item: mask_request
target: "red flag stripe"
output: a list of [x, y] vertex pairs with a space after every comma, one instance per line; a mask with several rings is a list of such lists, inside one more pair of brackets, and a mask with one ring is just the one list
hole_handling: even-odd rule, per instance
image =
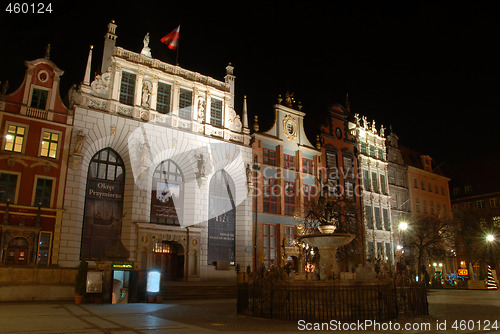
[[160, 41], [165, 44], [166, 44], [169, 49], [176, 49], [178, 44], [179, 34], [180, 30], [180, 26], [178, 26], [178, 27], [168, 34], [166, 36], [162, 37]]

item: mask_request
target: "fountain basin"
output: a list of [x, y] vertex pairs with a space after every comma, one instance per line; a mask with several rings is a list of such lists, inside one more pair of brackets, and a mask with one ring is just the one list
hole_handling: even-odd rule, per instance
[[345, 233], [334, 233], [330, 234], [322, 234], [305, 236], [300, 239], [302, 241], [313, 247], [317, 247], [319, 252], [319, 261], [318, 265], [320, 280], [326, 280], [338, 277], [340, 273], [336, 257], [337, 248], [348, 244], [355, 238], [355, 234]]
[[334, 233], [330, 234], [322, 234], [306, 236], [301, 238], [301, 240], [314, 247], [326, 247], [330, 246], [339, 247], [343, 246], [349, 243], [354, 239], [355, 235], [348, 233]]

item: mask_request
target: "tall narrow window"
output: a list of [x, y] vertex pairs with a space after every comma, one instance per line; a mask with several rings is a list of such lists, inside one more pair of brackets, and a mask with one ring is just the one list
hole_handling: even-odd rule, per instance
[[52, 179], [38, 178], [36, 184], [34, 201], [33, 205], [36, 206], [40, 205], [42, 207], [47, 207], [47, 208], [51, 206], [51, 199], [52, 195], [53, 181]]
[[123, 201], [125, 173], [125, 167], [122, 159], [115, 151], [110, 148], [105, 148], [94, 155], [91, 160], [88, 171], [81, 247], [81, 258], [97, 260], [102, 259], [107, 259], [107, 252], [118, 240], [121, 234], [122, 221], [123, 215]]
[[279, 189], [278, 180], [273, 178], [268, 178], [264, 177], [263, 180], [264, 184], [263, 191], [263, 208], [264, 212], [273, 213], [279, 213], [278, 207]]
[[192, 91], [180, 88], [179, 103], [179, 117], [183, 119], [190, 120], [191, 120], [192, 108]]
[[44, 131], [42, 140], [41, 147], [40, 155], [43, 157], [54, 158], [54, 160], [57, 156], [57, 152], [59, 143], [59, 134], [57, 133], [53, 133], [48, 131]]
[[380, 230], [382, 229], [382, 221], [380, 208], [376, 207], [374, 207], [374, 219], [375, 217], [376, 228]]
[[313, 174], [313, 160], [305, 158], [303, 158], [302, 161], [302, 172], [305, 173], [309, 174]]
[[292, 216], [295, 214], [295, 182], [289, 182], [285, 181], [285, 215], [289, 215]]
[[210, 123], [214, 126], [218, 127], [222, 127], [222, 109], [223, 103], [222, 105], [222, 100], [214, 99], [212, 99], [210, 105]]
[[372, 207], [370, 206], [366, 206], [365, 209], [365, 215], [367, 224], [367, 228], [369, 229], [373, 229], [373, 218]]
[[369, 191], [371, 191], [371, 185], [370, 181], [369, 172], [368, 170], [363, 170], [363, 184], [364, 190]]
[[165, 114], [170, 112], [171, 94], [171, 86], [167, 84], [163, 83], [158, 83], [157, 94], [157, 106], [156, 108], [158, 112], [163, 113]]
[[383, 194], [387, 194], [387, 192], [386, 179], [384, 174], [380, 174], [380, 181], [381, 191]]
[[378, 179], [377, 173], [376, 172], [372, 172], [372, 188], [374, 192], [379, 192]]
[[287, 169], [291, 170], [295, 170], [295, 156], [286, 154], [284, 154], [284, 168]]
[[0, 203], [5, 203], [8, 198], [11, 203], [14, 203], [15, 195], [16, 194], [17, 182], [18, 175], [16, 174], [4, 173], [0, 173]]
[[46, 90], [34, 88], [32, 92], [32, 96], [31, 100], [30, 107], [34, 108], [39, 109], [45, 110], [48, 96], [48, 90]]
[[351, 179], [354, 175], [354, 161], [352, 156], [347, 155], [343, 155], [343, 172], [345, 177], [351, 177]]
[[131, 73], [123, 72], [122, 73], [122, 77], [120, 89], [120, 103], [121, 103], [132, 106], [134, 105], [135, 85], [136, 79], [136, 75]]
[[361, 142], [361, 153], [367, 155], [368, 155], [368, 146], [366, 142]]
[[39, 235], [38, 249], [37, 256], [37, 264], [40, 266], [46, 266], [49, 264], [50, 248], [51, 242], [52, 232], [49, 232], [41, 231]]
[[380, 160], [384, 160], [384, 153], [382, 148], [378, 148], [378, 157]]
[[23, 146], [25, 137], [26, 127], [11, 124], [7, 126], [5, 146], [4, 145], [4, 150], [14, 152], [21, 153], [23, 150]]
[[311, 208], [313, 204], [313, 201], [315, 197], [317, 194], [317, 189], [315, 186], [309, 185], [303, 185], [303, 194], [304, 204], [304, 208]]
[[384, 229], [387, 231], [391, 230], [390, 229], [390, 220], [388, 211], [389, 210], [384, 208], [382, 211], [383, 213]]
[[263, 224], [263, 244], [264, 266], [268, 267], [276, 260], [277, 256], [277, 240], [276, 225], [272, 224]]

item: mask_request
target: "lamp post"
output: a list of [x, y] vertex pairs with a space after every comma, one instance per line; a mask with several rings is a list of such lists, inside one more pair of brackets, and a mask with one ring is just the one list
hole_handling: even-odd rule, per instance
[[402, 254], [404, 254], [404, 244], [403, 240], [402, 235], [404, 236], [404, 232], [408, 229], [408, 223], [404, 221], [401, 221], [399, 224], [399, 239], [400, 245], [398, 246], [398, 250], [401, 250]]

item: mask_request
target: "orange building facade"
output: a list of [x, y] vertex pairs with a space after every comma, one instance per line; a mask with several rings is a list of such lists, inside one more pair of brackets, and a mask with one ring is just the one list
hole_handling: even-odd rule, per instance
[[319, 171], [322, 167], [321, 152], [310, 143], [304, 131], [303, 124], [304, 112], [300, 111], [301, 106], [295, 106], [288, 95], [284, 99], [279, 98], [278, 103], [274, 105], [275, 119], [274, 123], [270, 129], [262, 132], [254, 125], [255, 132], [252, 136], [253, 168], [253, 213], [252, 217], [254, 241], [254, 268], [287, 262], [292, 262], [297, 273], [304, 270], [300, 252], [294, 241], [297, 226], [307, 215], [319, 193], [320, 184], [318, 179]]

